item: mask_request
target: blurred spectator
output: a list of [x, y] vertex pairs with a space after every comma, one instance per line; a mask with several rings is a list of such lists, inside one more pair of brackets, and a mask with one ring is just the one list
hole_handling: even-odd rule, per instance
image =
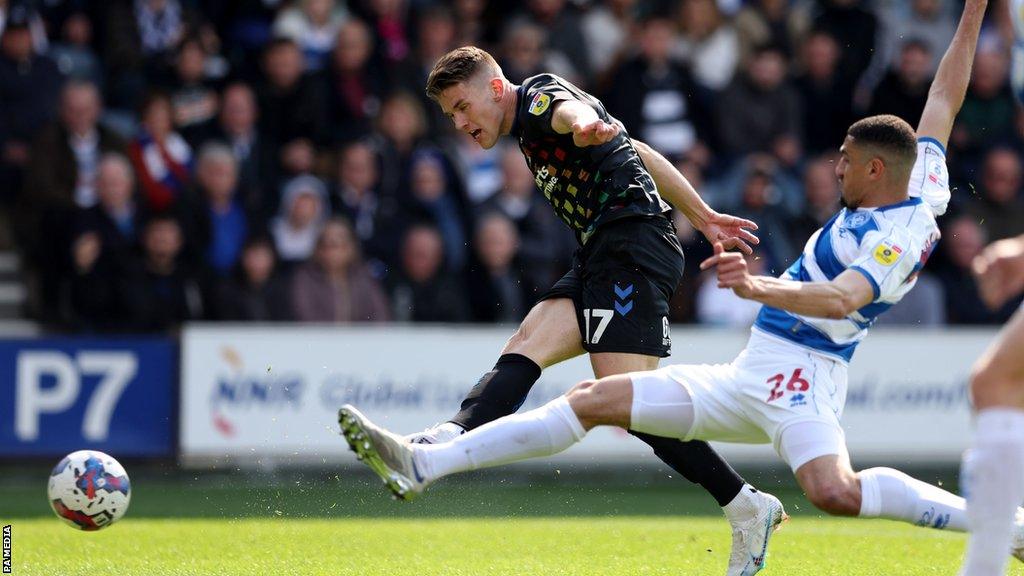
[[219, 103], [217, 93], [213, 85], [206, 77], [206, 51], [199, 39], [195, 37], [185, 38], [178, 48], [175, 66], [175, 75], [169, 95], [171, 103], [174, 126], [190, 145], [194, 147], [198, 145], [204, 133], [208, 133], [218, 112]]
[[287, 283], [279, 274], [277, 268], [277, 259], [272, 239], [264, 235], [256, 235], [249, 238], [242, 248], [240, 258], [233, 274], [220, 283], [218, 293], [219, 300], [218, 311], [220, 319], [231, 321], [253, 321], [260, 322], [292, 320]]
[[455, 277], [444, 272], [444, 252], [441, 236], [435, 228], [423, 225], [415, 225], [406, 232], [401, 252], [400, 267], [388, 277], [387, 285], [393, 307], [394, 319], [399, 322], [462, 322], [468, 319], [466, 296]]
[[403, 85], [405, 90], [413, 94], [417, 94], [426, 110], [429, 129], [435, 136], [442, 134], [447, 137], [455, 132], [451, 122], [434, 102], [425, 94], [424, 89], [429, 75], [435, 63], [448, 52], [458, 46], [454, 43], [456, 26], [453, 14], [446, 6], [436, 5], [425, 8], [419, 14], [417, 27], [418, 33], [413, 52], [405, 65], [396, 67], [393, 71], [395, 83]]
[[[328, 95], [330, 101], [331, 131], [335, 142], [343, 143], [368, 136], [373, 131], [372, 120], [379, 114], [382, 101], [390, 87], [385, 69], [373, 60], [373, 41], [372, 32], [366, 24], [353, 18], [342, 25], [326, 76]], [[422, 92], [422, 84], [416, 90]]]
[[739, 40], [741, 65], [745, 65], [753, 55], [756, 47], [768, 44], [779, 45], [787, 56], [793, 57], [803, 43], [810, 24], [807, 11], [791, 7], [787, 0], [753, 0], [745, 5], [735, 17], [734, 24]]
[[945, 292], [946, 313], [950, 323], [961, 324], [1004, 323], [1020, 304], [1019, 297], [1006, 304], [1001, 310], [994, 312], [988, 310], [980, 299], [976, 283], [971, 272], [971, 263], [990, 239], [980, 225], [972, 217], [964, 216], [955, 219], [947, 224], [943, 237], [944, 247], [951, 265], [950, 269], [941, 269], [940, 276]]
[[691, 67], [694, 77], [699, 84], [715, 92], [723, 90], [732, 81], [739, 58], [739, 41], [735, 29], [722, 17], [715, 0], [683, 0], [679, 14], [679, 24], [681, 32], [676, 48], [676, 55]]
[[814, 32], [809, 35], [802, 47], [802, 72], [796, 79], [795, 85], [800, 94], [804, 113], [803, 130], [804, 146], [808, 153], [838, 150], [850, 125], [854, 119], [852, 94], [854, 85], [846, 78], [838, 73], [840, 50], [834, 38], [824, 32]]
[[631, 41], [635, 38], [637, 31], [637, 18], [640, 6], [639, 0], [607, 0], [590, 7], [582, 17], [581, 28], [585, 38], [590, 66], [597, 86], [605, 87], [611, 85], [612, 78], [608, 76], [625, 58], [633, 48]]
[[663, 154], [673, 158], [686, 155], [698, 148], [704, 148], [707, 130], [704, 120], [708, 117], [699, 98], [695, 97], [696, 87], [687, 69], [670, 57], [674, 35], [674, 24], [666, 18], [651, 18], [644, 22], [639, 40], [640, 54], [626, 61], [614, 74], [616, 80], [602, 100], [609, 112], [623, 123], [631, 135], [645, 142]]
[[181, 136], [173, 131], [171, 102], [167, 95], [159, 92], [152, 92], [145, 100], [141, 110], [141, 124], [139, 132], [129, 145], [129, 154], [140, 181], [143, 199], [148, 209], [154, 211], [167, 210], [180, 199], [184, 191], [191, 184], [192, 150]]
[[93, 43], [93, 28], [91, 20], [85, 12], [75, 11], [68, 15], [61, 24], [61, 30], [60, 41], [54, 44], [49, 50], [49, 54], [56, 64], [61, 74], [66, 78], [74, 80], [86, 81], [99, 85], [103, 83], [103, 70], [101, 62], [92, 47]]
[[25, 20], [25, 24], [16, 24], [27, 28], [30, 34], [32, 50], [38, 54], [44, 54], [48, 52], [47, 26], [43, 19], [32, 7], [34, 3], [30, 0], [6, 0], [0, 7], [0, 34], [1, 36], [11, 20], [18, 22]]
[[35, 133], [53, 119], [56, 111], [61, 79], [56, 65], [47, 57], [34, 53], [29, 25], [34, 15], [27, 5], [19, 2], [11, 5], [0, 40], [0, 204], [8, 204], [14, 200], [14, 194], [21, 188], [23, 173], [30, 160], [30, 144]]
[[221, 141], [229, 146], [238, 165], [239, 179], [239, 195], [245, 209], [252, 217], [265, 218], [276, 207], [275, 178], [273, 169], [274, 161], [269, 145], [257, 130], [258, 111], [255, 96], [251, 88], [243, 82], [228, 84], [221, 95], [221, 108], [216, 125], [211, 128], [204, 141]]
[[106, 152], [126, 153], [125, 142], [117, 135], [98, 123], [102, 110], [102, 98], [96, 85], [86, 81], [71, 80], [61, 90], [58, 120], [37, 133], [32, 144], [24, 194], [25, 203], [35, 213], [51, 208], [91, 207], [96, 201], [95, 181], [99, 158]]
[[198, 216], [203, 225], [199, 231], [203, 241], [203, 254], [205, 263], [212, 271], [222, 275], [228, 274], [235, 266], [248, 233], [249, 224], [244, 211], [237, 197], [238, 167], [230, 148], [222, 144], [212, 143], [204, 146], [200, 151], [197, 162], [196, 178], [202, 202]]
[[457, 190], [452, 184], [443, 159], [439, 153], [423, 150], [414, 155], [411, 161], [411, 189], [414, 203], [410, 207], [414, 219], [429, 221], [438, 228], [443, 240], [448, 265], [451, 270], [460, 270], [466, 261], [467, 246], [466, 215]]
[[487, 5], [487, 0], [453, 0], [452, 4], [455, 15], [456, 31], [454, 45], [459, 46], [472, 45], [484, 47], [486, 45], [485, 38], [486, 27], [483, 16]]
[[502, 184], [490, 198], [479, 206], [478, 212], [481, 216], [491, 213], [500, 213], [514, 223], [520, 239], [519, 253], [524, 264], [524, 271], [534, 286], [545, 287], [552, 285], [567, 269], [576, 245], [575, 238], [554, 213], [536, 186], [533, 175], [519, 150], [511, 146], [501, 148], [501, 162]]
[[904, 297], [884, 314], [877, 318], [876, 325], [891, 326], [936, 327], [943, 326], [947, 323], [946, 314], [946, 299], [942, 283], [936, 276], [927, 272], [923, 272], [918, 275], [916, 284], [912, 290], [912, 297]]
[[979, 43], [972, 71], [972, 75], [965, 101], [957, 117], [950, 141], [951, 146], [974, 159], [981, 150], [994, 144], [1007, 144], [1017, 139], [1015, 132], [1017, 107], [1009, 85], [1009, 59], [1003, 47], [990, 39]]
[[844, 48], [840, 52], [839, 72], [845, 82], [856, 84], [870, 65], [876, 53], [876, 44], [879, 40], [879, 24], [875, 15], [865, 7], [864, 0], [818, 0], [816, 8], [812, 13], [812, 28], [824, 31], [836, 39], [838, 45]]
[[402, 208], [395, 198], [382, 199], [377, 192], [380, 170], [376, 153], [368, 142], [358, 141], [344, 146], [339, 153], [337, 179], [330, 198], [334, 212], [343, 215], [352, 223], [353, 229], [363, 248], [365, 254], [389, 262], [397, 261], [403, 219]]
[[363, 265], [358, 244], [348, 223], [342, 219], [332, 219], [325, 224], [317, 239], [314, 254], [310, 260], [295, 270], [291, 284], [291, 300], [296, 319], [305, 322], [381, 322], [390, 320], [389, 306], [386, 296], [377, 282], [372, 278]]
[[747, 163], [745, 177], [741, 183], [741, 203], [734, 213], [738, 216], [750, 219], [758, 223], [760, 240], [759, 251], [763, 257], [763, 263], [771, 275], [780, 274], [798, 255], [800, 250], [794, 246], [787, 234], [790, 213], [784, 208], [783, 193], [774, 183], [776, 175], [770, 160], [753, 157]]
[[810, 161], [805, 165], [803, 177], [803, 186], [805, 201], [802, 212], [791, 220], [787, 226], [792, 248], [799, 252], [814, 232], [825, 225], [831, 217], [839, 211], [841, 191], [835, 172], [834, 156], [821, 156]]
[[131, 277], [125, 294], [131, 325], [137, 330], [156, 331], [174, 328], [187, 321], [204, 319], [207, 315], [208, 295], [200, 274], [188, 268], [181, 258], [184, 245], [182, 229], [178, 221], [168, 214], [154, 216], [146, 223], [141, 233], [142, 265]]
[[300, 0], [297, 6], [286, 8], [279, 13], [273, 25], [273, 32], [276, 36], [288, 38], [298, 45], [303, 54], [306, 70], [315, 71], [325, 66], [339, 36], [339, 32], [345, 19], [344, 5], [339, 6], [335, 0]]
[[1006, 238], [1024, 233], [1024, 201], [1021, 197], [1023, 163], [1018, 153], [1008, 148], [995, 148], [985, 156], [979, 184], [979, 194], [970, 198], [966, 207], [967, 212], [983, 225], [991, 241]]
[[580, 19], [574, 7], [568, 4], [567, 0], [527, 0], [526, 4], [527, 12], [526, 21], [537, 26], [547, 32], [547, 52], [556, 52], [567, 58], [571, 65], [573, 73], [567, 75], [570, 79], [579, 78], [583, 87], [590, 76], [590, 66], [585, 39]]
[[106, 65], [108, 93], [113, 106], [125, 109], [136, 109], [139, 101], [139, 95], [145, 93], [147, 84], [166, 75], [171, 68], [172, 58], [179, 41], [183, 38], [193, 18], [184, 10], [180, 0], [108, 0], [100, 4], [102, 39], [101, 54]]
[[[751, 327], [761, 308], [761, 303], [736, 296], [732, 289], [718, 287], [714, 274], [703, 273], [696, 297], [697, 318], [701, 324], [745, 328]], [[764, 275], [768, 273], [764, 260], [760, 255], [758, 251], [746, 258], [750, 275]]]
[[300, 176], [291, 180], [284, 186], [280, 210], [277, 217], [270, 222], [270, 228], [278, 254], [284, 264], [291, 264], [305, 260], [312, 255], [323, 223], [328, 214], [326, 188], [320, 180], [312, 176]]
[[535, 287], [531, 285], [517, 264], [518, 237], [514, 225], [505, 217], [499, 214], [489, 214], [479, 219], [474, 240], [475, 262], [469, 267], [467, 284], [472, 318], [477, 322], [517, 323], [523, 319], [538, 296]]
[[501, 155], [500, 147], [496, 146], [489, 149], [484, 149], [466, 133], [457, 132], [451, 137], [454, 141], [454, 160], [458, 165], [458, 170], [466, 190], [466, 195], [471, 204], [478, 204], [488, 199], [501, 185], [502, 177], [499, 164]]
[[134, 248], [139, 219], [137, 204], [134, 199], [134, 178], [130, 163], [123, 155], [108, 152], [98, 162], [96, 182], [98, 202], [95, 206], [82, 210], [76, 215], [74, 225], [74, 240], [70, 244], [70, 265], [65, 268], [61, 299], [61, 317], [63, 324], [81, 331], [124, 329], [126, 320], [124, 305], [125, 278], [134, 265]]
[[766, 46], [758, 49], [744, 73], [737, 76], [716, 102], [715, 114], [721, 151], [731, 157], [742, 155], [752, 152], [772, 152], [787, 164], [795, 163], [800, 154], [799, 138], [802, 133], [802, 113], [800, 99], [794, 88], [786, 81], [787, 67], [783, 54], [776, 47]]
[[874, 91], [867, 115], [886, 114], [893, 114], [905, 120], [913, 126], [919, 122], [927, 100], [932, 78], [930, 66], [932, 58], [927, 42], [915, 40], [908, 40], [902, 44], [897, 65], [894, 69], [889, 71]]
[[390, 66], [403, 62], [409, 57], [412, 46], [410, 24], [410, 13], [409, 0], [367, 0], [357, 4], [364, 4], [368, 8], [364, 16], [371, 25], [379, 42], [377, 46], [379, 55], [386, 65]]
[[881, 66], [898, 66], [898, 53], [902, 45], [909, 40], [915, 40], [923, 43], [930, 57], [929, 74], [934, 74], [945, 51], [951, 42], [956, 28], [956, 22], [949, 8], [949, 0], [911, 0], [907, 2], [890, 2], [888, 9], [882, 12], [885, 25], [879, 48]]
[[71, 221], [76, 208], [89, 208], [97, 202], [96, 180], [100, 158], [106, 153], [126, 153], [123, 139], [97, 123], [103, 107], [96, 85], [80, 81], [68, 81], [61, 94], [58, 120], [38, 133], [32, 143], [25, 184], [22, 190], [15, 227], [26, 261], [29, 278], [38, 283], [32, 293], [30, 308], [38, 315], [43, 315], [46, 309], [53, 310], [56, 303], [58, 283], [67, 259], [67, 251], [71, 241]]
[[512, 83], [520, 84], [527, 78], [544, 72], [556, 74], [582, 86], [582, 81], [565, 55], [557, 51], [549, 50], [547, 44], [549, 33], [536, 24], [520, 20], [511, 24], [505, 29], [500, 53], [496, 56], [503, 72]]
[[296, 44], [289, 39], [275, 39], [268, 43], [264, 51], [263, 62], [264, 77], [256, 89], [259, 106], [261, 132], [269, 137], [274, 144], [282, 146], [301, 138], [321, 143], [326, 125], [325, 118], [326, 108], [320, 86], [314, 78], [304, 76], [303, 56]]

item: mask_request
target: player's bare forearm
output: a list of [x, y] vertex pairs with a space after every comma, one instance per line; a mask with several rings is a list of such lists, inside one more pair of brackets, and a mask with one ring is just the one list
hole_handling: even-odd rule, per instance
[[711, 211], [710, 207], [706, 204], [683, 174], [678, 170], [662, 155], [640, 140], [632, 139], [633, 144], [652, 177], [661, 196], [674, 207], [682, 212], [695, 228], [700, 230], [707, 221]]
[[858, 270], [846, 270], [830, 282], [802, 282], [786, 279], [763, 276], [753, 276], [749, 274], [746, 259], [740, 254], [733, 252], [725, 252], [721, 243], [714, 243], [714, 255], [701, 263], [700, 270], [706, 270], [716, 266], [718, 287], [732, 289], [737, 296], [800, 315], [825, 318], [840, 319], [870, 303], [875, 295], [873, 285]]
[[856, 303], [851, 295], [832, 282], [803, 282], [764, 276], [752, 276], [749, 287], [733, 290], [741, 297], [759, 302], [766, 305], [804, 316], [838, 319], [844, 318], [856, 308]]
[[936, 139], [945, 146], [948, 141], [955, 118], [963, 103], [971, 75], [971, 70], [981, 26], [988, 2], [984, 0], [967, 0], [955, 35], [941, 62], [930, 89], [928, 99], [918, 127], [918, 137], [927, 137]]

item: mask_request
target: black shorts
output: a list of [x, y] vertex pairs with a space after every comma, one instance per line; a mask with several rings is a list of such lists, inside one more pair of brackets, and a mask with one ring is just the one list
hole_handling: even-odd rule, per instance
[[589, 352], [623, 352], [665, 357], [672, 351], [668, 317], [670, 300], [682, 276], [684, 263], [684, 256], [672, 222], [664, 215], [649, 217], [633, 217], [616, 220], [600, 226], [587, 243], [574, 253], [572, 269], [560, 279], [539, 299], [572, 298], [585, 349]]

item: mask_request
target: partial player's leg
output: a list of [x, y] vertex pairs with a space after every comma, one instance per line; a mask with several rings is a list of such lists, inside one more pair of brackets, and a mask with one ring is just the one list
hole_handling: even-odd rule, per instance
[[938, 529], [966, 530], [966, 508], [964, 499], [937, 487], [913, 478], [895, 469], [880, 467], [854, 473], [845, 446], [837, 446], [832, 454], [822, 455], [800, 464], [801, 451], [814, 450], [813, 445], [822, 445], [822, 440], [835, 443], [842, 440], [842, 432], [827, 423], [810, 421], [794, 424], [783, 432], [782, 442], [783, 450], [798, 457], [790, 463], [797, 464], [795, 475], [807, 498], [818, 508], [832, 515], [886, 518]]
[[1008, 548], [1020, 559], [1024, 548], [1024, 541], [1013, 536], [1021, 531], [1015, 525], [1015, 510], [1024, 498], [1024, 354], [1024, 312], [1018, 311], [974, 367], [971, 384], [974, 407], [977, 411], [976, 428], [973, 447], [965, 455], [962, 466], [961, 482], [968, 504], [968, 522], [971, 533], [962, 576], [983, 576], [1005, 573]]
[[[556, 297], [541, 301], [533, 307], [517, 330], [508, 341], [493, 369], [484, 374], [462, 402], [460, 410], [449, 422], [421, 433], [410, 435], [407, 440], [419, 443], [438, 443], [450, 440], [467, 430], [471, 430], [481, 425], [517, 411], [540, 376], [544, 368], [582, 354], [583, 350], [573, 301], [566, 297]], [[570, 272], [557, 285], [575, 282], [574, 274]]]
[[586, 381], [577, 385], [568, 393], [537, 409], [504, 417], [467, 432], [446, 443], [436, 444], [414, 444], [374, 425], [353, 407], [345, 406], [339, 412], [339, 422], [342, 432], [353, 451], [382, 478], [396, 497], [407, 498], [420, 493], [430, 483], [444, 476], [467, 470], [497, 466], [517, 461], [556, 454], [582, 439], [588, 429], [598, 425], [628, 426], [632, 399], [632, 387], [628, 376], [620, 375], [596, 381]]

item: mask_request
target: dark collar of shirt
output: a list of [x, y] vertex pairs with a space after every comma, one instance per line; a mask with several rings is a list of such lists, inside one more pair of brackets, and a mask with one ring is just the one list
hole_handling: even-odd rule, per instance
[[516, 93], [515, 117], [510, 132], [513, 137], [519, 138], [521, 106], [526, 93], [526, 89], [525, 85], [522, 85], [517, 88]]

